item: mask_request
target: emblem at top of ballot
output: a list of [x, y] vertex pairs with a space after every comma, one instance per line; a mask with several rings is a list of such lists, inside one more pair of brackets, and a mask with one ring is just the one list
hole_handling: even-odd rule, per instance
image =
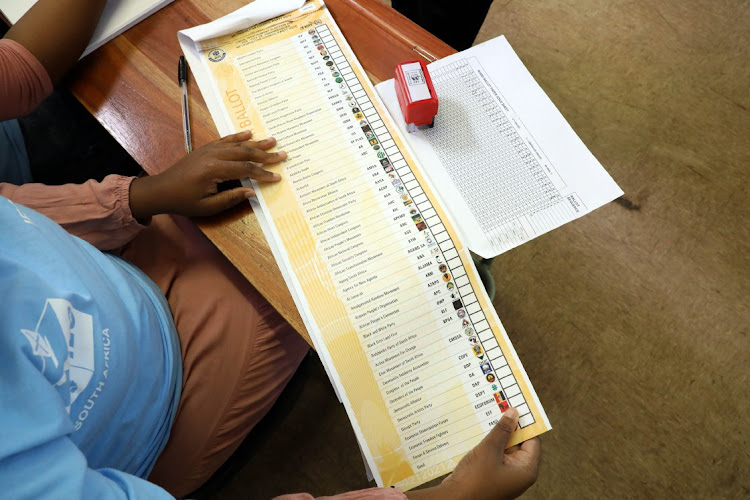
[[222, 49], [218, 48], [213, 50], [208, 54], [208, 59], [212, 62], [218, 62], [222, 61], [225, 57], [226, 56], [226, 52]]

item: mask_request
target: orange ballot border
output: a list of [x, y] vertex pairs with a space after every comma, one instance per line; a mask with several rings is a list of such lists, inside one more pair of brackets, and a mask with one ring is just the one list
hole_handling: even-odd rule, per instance
[[256, 140], [273, 135], [289, 158], [272, 168], [284, 178], [277, 184], [254, 184], [271, 243], [315, 346], [347, 411], [364, 454], [378, 484], [408, 489], [451, 471], [463, 455], [482, 439], [509, 406], [516, 406], [522, 415], [510, 446], [550, 430], [548, 419], [474, 268], [468, 249], [459, 240], [454, 226], [322, 0], [309, 0], [299, 9], [240, 31], [201, 42], [202, 67], [210, 76], [211, 90], [222, 104], [222, 116], [213, 116], [235, 131], [252, 130]]

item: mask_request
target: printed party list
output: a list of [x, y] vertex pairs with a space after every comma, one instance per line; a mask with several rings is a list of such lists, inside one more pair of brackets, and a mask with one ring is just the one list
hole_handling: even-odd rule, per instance
[[467, 248], [459, 240], [455, 229], [322, 1], [314, 0], [296, 10], [237, 32], [200, 42], [202, 68], [209, 74], [213, 96], [222, 104], [222, 115], [214, 118], [231, 124], [233, 131], [252, 130], [256, 139], [272, 136], [289, 157], [274, 169], [282, 175], [283, 182], [256, 186], [268, 229], [267, 234], [319, 353], [348, 412], [369, 467], [380, 485], [411, 488], [450, 471], [465, 453], [478, 443], [511, 406], [521, 414], [514, 444], [550, 429], [546, 415], [475, 271]]

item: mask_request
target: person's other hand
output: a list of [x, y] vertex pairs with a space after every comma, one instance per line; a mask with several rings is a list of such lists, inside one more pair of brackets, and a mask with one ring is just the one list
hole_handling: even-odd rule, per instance
[[505, 449], [518, 422], [518, 412], [514, 407], [504, 413], [501, 419], [484, 439], [464, 456], [455, 469], [440, 485], [424, 490], [417, 490], [406, 492], [408, 498], [419, 499], [423, 498], [459, 500], [496, 500], [514, 498], [520, 495], [536, 481], [541, 455], [541, 444], [537, 437], [518, 445]]
[[442, 484], [447, 490], [455, 492], [454, 499], [469, 498], [476, 500], [490, 500], [514, 498], [520, 495], [536, 481], [541, 454], [541, 445], [538, 438], [531, 439], [519, 445], [505, 449], [518, 422], [518, 412], [514, 407], [504, 413], [501, 419], [484, 439], [461, 460], [452, 474], [445, 479]]
[[246, 200], [255, 194], [253, 189], [241, 187], [218, 193], [218, 183], [249, 177], [264, 182], [277, 182], [282, 178], [277, 174], [265, 170], [257, 164], [274, 164], [286, 159], [286, 152], [266, 152], [276, 144], [274, 137], [258, 141], [251, 141], [252, 133], [242, 132], [212, 142], [192, 152], [160, 174], [136, 179], [132, 182], [130, 190], [130, 208], [135, 219], [144, 220], [159, 213], [169, 213], [190, 216], [206, 216], [215, 214]]

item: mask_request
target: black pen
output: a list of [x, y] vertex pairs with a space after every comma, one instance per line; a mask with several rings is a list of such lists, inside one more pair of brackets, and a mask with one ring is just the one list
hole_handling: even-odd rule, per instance
[[192, 152], [192, 146], [189, 119], [189, 110], [187, 88], [187, 64], [184, 56], [180, 56], [178, 66], [178, 82], [181, 88], [182, 94], [182, 115], [185, 143], [185, 148], [187, 153]]

